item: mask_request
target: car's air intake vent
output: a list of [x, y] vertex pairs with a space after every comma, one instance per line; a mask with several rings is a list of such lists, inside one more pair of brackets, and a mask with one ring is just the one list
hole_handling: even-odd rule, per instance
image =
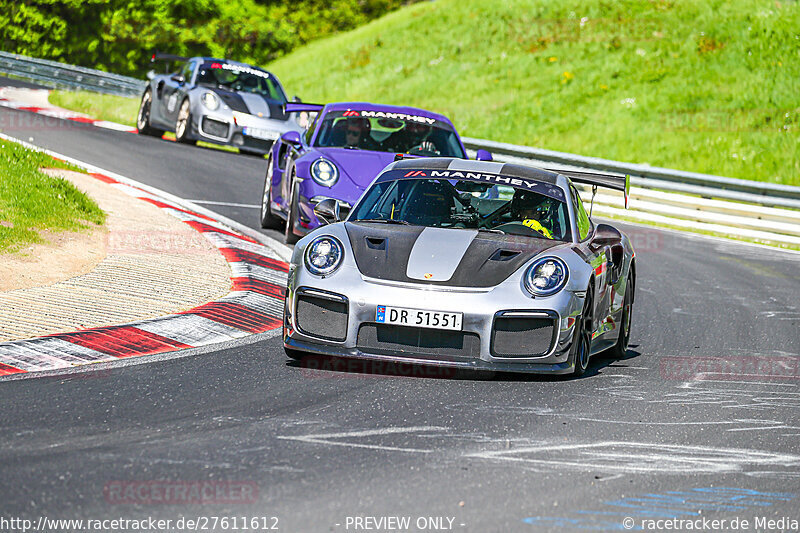
[[516, 250], [498, 249], [490, 258], [490, 260], [495, 261], [506, 261], [510, 260], [519, 255], [522, 251]]
[[301, 292], [297, 298], [296, 324], [300, 332], [315, 337], [336, 341], [346, 340], [348, 319], [348, 302], [344, 297], [330, 296], [324, 293], [310, 292], [306, 293]]
[[215, 120], [208, 117], [203, 117], [202, 122], [202, 133], [211, 136], [221, 138], [227, 138], [229, 126], [228, 123]]
[[381, 237], [366, 237], [366, 244], [368, 248], [376, 250], [385, 250], [386, 246], [386, 239]]
[[547, 317], [508, 317], [500, 316], [495, 320], [492, 343], [492, 355], [499, 357], [533, 357], [545, 355], [549, 352], [554, 340], [556, 319]]
[[476, 333], [380, 324], [365, 323], [360, 326], [357, 338], [357, 348], [367, 353], [423, 359], [450, 361], [461, 361], [478, 360], [480, 353], [480, 337]]

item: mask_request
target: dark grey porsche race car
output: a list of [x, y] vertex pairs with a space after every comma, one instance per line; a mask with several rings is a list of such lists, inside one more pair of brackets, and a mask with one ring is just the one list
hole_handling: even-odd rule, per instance
[[628, 178], [581, 173], [560, 173], [510, 164], [443, 158], [397, 160], [385, 168], [341, 223], [336, 200], [322, 200], [314, 210], [320, 220], [328, 222], [299, 241], [292, 254], [285, 307], [283, 342], [288, 356], [298, 359], [307, 353], [487, 370], [581, 375], [586, 371], [591, 354], [610, 348], [618, 357], [625, 354], [629, 337], [636, 279], [635, 257], [629, 238], [610, 225], [593, 223], [585, 210], [574, 182], [627, 191]]
[[174, 131], [177, 142], [194, 143], [200, 140], [212, 143], [237, 147], [243, 153], [260, 155], [268, 152], [274, 140], [289, 131], [303, 131], [295, 116], [284, 112], [287, 97], [281, 84], [273, 74], [254, 66], [222, 59], [202, 57], [186, 58], [163, 54], [154, 54], [153, 59], [179, 61], [180, 68], [169, 74], [153, 75], [142, 96], [137, 118], [137, 128], [141, 134], [160, 136], [166, 131]]

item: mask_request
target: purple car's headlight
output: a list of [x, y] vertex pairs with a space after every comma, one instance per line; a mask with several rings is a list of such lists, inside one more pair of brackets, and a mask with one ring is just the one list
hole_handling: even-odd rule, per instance
[[320, 158], [313, 162], [310, 169], [313, 180], [320, 185], [327, 187], [330, 187], [334, 185], [338, 179], [339, 173], [335, 164], [323, 158]]
[[305, 251], [305, 265], [308, 271], [315, 275], [324, 276], [333, 273], [341, 264], [343, 257], [343, 247], [339, 240], [331, 236], [321, 236], [313, 240], [307, 247]]

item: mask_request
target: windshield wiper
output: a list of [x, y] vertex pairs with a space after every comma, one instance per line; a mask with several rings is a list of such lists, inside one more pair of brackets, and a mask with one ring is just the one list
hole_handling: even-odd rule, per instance
[[404, 220], [392, 219], [356, 219], [348, 222], [371, 222], [389, 224], [408, 225], [412, 224]]
[[506, 232], [502, 230], [498, 229], [486, 228], [477, 228], [478, 233], [479, 232], [487, 232], [499, 234], [506, 234]]

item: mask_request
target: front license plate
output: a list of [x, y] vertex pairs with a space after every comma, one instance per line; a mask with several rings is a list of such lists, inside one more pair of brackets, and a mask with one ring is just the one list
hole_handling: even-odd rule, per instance
[[277, 132], [270, 130], [259, 128], [244, 127], [243, 130], [243, 134], [253, 137], [266, 140], [273, 140], [278, 138]]
[[461, 330], [463, 314], [459, 313], [433, 311], [384, 306], [378, 306], [376, 312], [376, 321], [380, 323], [409, 326], [451, 330]]

